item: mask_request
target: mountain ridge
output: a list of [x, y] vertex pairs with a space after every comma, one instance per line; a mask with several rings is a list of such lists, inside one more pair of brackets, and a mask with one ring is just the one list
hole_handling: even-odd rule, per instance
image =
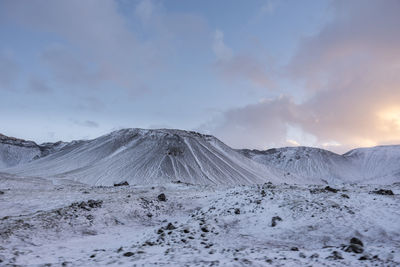
[[211, 184], [260, 183], [269, 181], [274, 182], [303, 183], [324, 183], [328, 184], [343, 183], [385, 183], [398, 182], [400, 178], [400, 168], [397, 163], [400, 159], [400, 145], [391, 145], [353, 149], [341, 155], [324, 149], [303, 146], [295, 147], [272, 148], [267, 150], [233, 149], [212, 135], [177, 129], [152, 129], [128, 128], [111, 132], [94, 139], [63, 142], [37, 144], [31, 141], [0, 135], [0, 167], [1, 171], [22, 175], [34, 175], [62, 179], [71, 179], [89, 184], [108, 185], [126, 180], [136, 184], [178, 181], [184, 181], [190, 183]]

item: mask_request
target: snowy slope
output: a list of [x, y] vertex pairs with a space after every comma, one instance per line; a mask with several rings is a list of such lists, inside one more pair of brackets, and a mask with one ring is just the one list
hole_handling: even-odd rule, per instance
[[387, 184], [396, 182], [400, 182], [400, 145], [395, 146], [393, 145], [391, 146], [380, 146], [369, 148], [360, 148], [352, 150], [343, 155], [347, 159], [351, 161], [353, 165], [357, 166], [357, 168], [361, 171], [364, 181], [371, 183], [385, 183]]
[[0, 134], [0, 169], [24, 164], [32, 161], [39, 158], [47, 155], [61, 148], [65, 143], [61, 142], [53, 143], [47, 143], [39, 145], [32, 141], [28, 141], [12, 137], [10, 137]]
[[40, 157], [42, 153], [40, 147], [35, 143], [31, 141], [27, 141], [20, 139], [10, 137], [0, 134], [0, 168], [4, 168], [26, 163], [33, 160], [35, 158]]
[[272, 166], [284, 171], [298, 176], [315, 178], [330, 183], [351, 183], [355, 182], [360, 183], [366, 183], [389, 184], [396, 182], [400, 182], [400, 146], [379, 146], [381, 147], [363, 148], [353, 150], [343, 155], [336, 154], [326, 150], [308, 147], [288, 147], [268, 150], [264, 151], [240, 149], [240, 153], [254, 160], [267, 166]]
[[93, 140], [72, 142], [66, 145], [61, 149], [45, 157], [27, 164], [4, 170], [6, 172], [22, 175], [37, 176], [50, 178], [69, 179], [93, 185], [109, 185], [127, 180], [131, 184], [160, 184], [175, 181], [179, 181], [196, 184], [242, 184], [261, 183], [269, 181], [274, 182], [294, 182], [296, 178], [292, 177], [285, 178], [281, 172], [252, 161], [224, 144], [214, 137], [193, 132], [177, 130], [164, 130], [123, 129]]
[[[102, 187], [83, 185], [53, 185], [46, 180], [15, 177], [3, 177], [0, 173], [0, 188], [4, 193], [0, 195], [0, 266], [185, 266], [400, 266], [400, 184], [389, 186], [395, 195], [381, 195], [373, 193], [377, 185], [351, 185], [335, 186], [337, 193], [324, 191], [325, 186], [305, 185], [283, 185], [209, 186], [178, 184], [140, 186]], [[350, 240], [355, 237], [363, 243], [361, 254], [348, 251]], [[168, 201], [159, 201], [157, 196], [163, 192]], [[377, 187], [384, 190], [389, 187]]]

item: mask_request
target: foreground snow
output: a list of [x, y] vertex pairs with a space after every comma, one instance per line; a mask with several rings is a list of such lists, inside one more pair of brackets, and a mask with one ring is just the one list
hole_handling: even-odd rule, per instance
[[[177, 266], [185, 265], [216, 266], [248, 265], [299, 266], [305, 265], [322, 266], [395, 266], [400, 264], [400, 211], [399, 184], [389, 187], [396, 195], [380, 195], [371, 192], [382, 187], [353, 185], [337, 186], [338, 192], [320, 186], [263, 184], [263, 185], [229, 187], [199, 186], [184, 184], [174, 184], [154, 187], [146, 186], [95, 187], [77, 184], [52, 185], [49, 181], [38, 178], [20, 178], [3, 174], [0, 179], [0, 235], [0, 265], [35, 265], [50, 264], [68, 266], [97, 266], [102, 265], [131, 266], [135, 264]], [[363, 253], [345, 252], [352, 237], [356, 237], [363, 242]], [[157, 196], [162, 193], [166, 194], [167, 201], [160, 201]]]

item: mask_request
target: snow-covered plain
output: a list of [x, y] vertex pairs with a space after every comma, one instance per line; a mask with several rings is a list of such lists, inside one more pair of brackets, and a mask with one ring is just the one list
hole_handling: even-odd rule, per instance
[[[324, 189], [324, 186], [271, 184], [235, 186], [216, 186], [173, 183], [163, 186], [138, 186], [96, 187], [78, 184], [54, 185], [45, 179], [23, 178], [2, 174], [0, 180], [1, 189], [0, 202], [0, 265], [45, 266], [97, 266], [104, 265], [117, 266], [150, 265], [173, 266], [269, 266], [398, 266], [400, 262], [400, 184], [390, 186], [395, 195], [380, 195], [372, 192], [382, 188], [371, 185], [349, 185], [336, 187], [339, 191], [335, 193]], [[363, 241], [363, 253], [345, 252], [353, 236]], [[158, 196], [163, 193], [167, 201], [159, 201]], [[272, 226], [273, 219], [276, 225]]]
[[[400, 266], [400, 146], [388, 146], [354, 150], [342, 155], [315, 148], [283, 148], [264, 151], [234, 150], [214, 137], [180, 130], [164, 130], [123, 129], [92, 140], [41, 144], [0, 135], [0, 266], [197, 266]], [[113, 186], [128, 180], [129, 185]]]

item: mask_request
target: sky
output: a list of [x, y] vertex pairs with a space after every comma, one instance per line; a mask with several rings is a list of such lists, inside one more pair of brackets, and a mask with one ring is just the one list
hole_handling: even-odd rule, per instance
[[252, 1], [236, 0], [205, 1], [183, 0], [0, 0], [0, 133], [7, 135], [41, 142], [66, 141], [95, 138], [111, 131], [123, 128], [174, 128], [192, 130], [214, 135], [233, 148], [266, 149], [276, 147], [301, 145], [318, 147], [341, 153], [353, 148], [400, 143], [400, 0], [256, 0]]

